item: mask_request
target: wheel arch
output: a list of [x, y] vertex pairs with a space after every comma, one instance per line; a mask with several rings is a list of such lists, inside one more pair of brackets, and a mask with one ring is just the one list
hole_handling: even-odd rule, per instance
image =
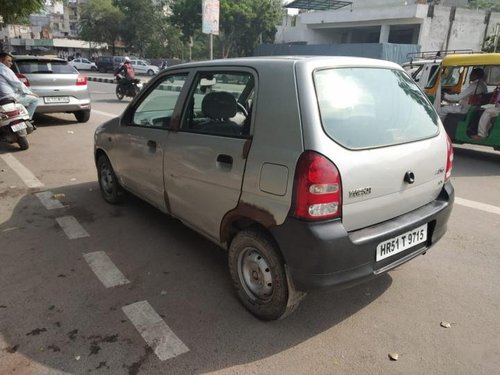
[[226, 214], [222, 221], [220, 233], [220, 241], [226, 250], [230, 247], [232, 241], [237, 234], [243, 230], [252, 229], [265, 233], [274, 244], [286, 263], [283, 252], [280, 247], [269, 228], [277, 224], [273, 216], [267, 211], [255, 206], [240, 202], [236, 208]]

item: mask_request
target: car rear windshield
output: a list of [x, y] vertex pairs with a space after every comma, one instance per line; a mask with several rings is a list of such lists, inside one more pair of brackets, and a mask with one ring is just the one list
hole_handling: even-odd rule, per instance
[[77, 71], [70, 65], [65, 61], [41, 60], [16, 60], [16, 64], [18, 68], [20, 73], [25, 74], [77, 74]]
[[438, 133], [438, 117], [433, 107], [414, 82], [403, 71], [378, 68], [336, 68], [330, 69], [318, 70], [314, 72], [314, 81], [323, 128], [327, 135], [335, 141], [347, 148], [358, 149], [379, 147], [415, 141], [433, 136]]

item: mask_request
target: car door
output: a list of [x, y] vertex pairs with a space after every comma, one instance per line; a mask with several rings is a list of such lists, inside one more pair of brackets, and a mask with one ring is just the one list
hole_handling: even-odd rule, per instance
[[[226, 213], [236, 207], [239, 201], [246, 162], [245, 143], [250, 142], [248, 127], [250, 118], [243, 104], [238, 104], [237, 100], [248, 85], [253, 85], [255, 81], [252, 71], [244, 71], [202, 70], [196, 74], [187, 99], [178, 132], [169, 132], [165, 149], [165, 180], [172, 214], [188, 224], [195, 229], [218, 241], [221, 222]], [[235, 78], [232, 84], [221, 83], [224, 75], [230, 75]], [[223, 103], [223, 98], [228, 103]]]
[[[157, 80], [137, 102], [125, 112], [116, 135], [113, 139], [113, 159], [116, 164], [117, 172], [126, 188], [164, 211], [168, 211], [165, 199], [164, 189], [163, 166], [166, 140], [170, 123], [176, 104], [187, 74], [179, 74], [175, 75], [164, 76]], [[175, 90], [168, 90], [167, 87], [172, 87], [171, 82], [176, 82]]]

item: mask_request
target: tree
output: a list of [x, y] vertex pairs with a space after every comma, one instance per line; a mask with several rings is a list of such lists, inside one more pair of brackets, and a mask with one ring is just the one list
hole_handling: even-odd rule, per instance
[[273, 42], [276, 31], [275, 25], [279, 22], [283, 14], [282, 2], [279, 0], [241, 0], [237, 3], [230, 0], [221, 0], [221, 14], [220, 25], [222, 29], [221, 39], [223, 44], [223, 49], [222, 53], [224, 58], [232, 56], [251, 56], [255, 48], [259, 42]]
[[82, 8], [80, 27], [80, 34], [81, 38], [90, 42], [95, 42], [106, 43], [112, 47], [112, 54], [115, 55], [115, 44], [122, 32], [123, 26], [124, 14], [117, 7], [112, 4], [112, 0], [89, 0]]
[[469, 8], [478, 9], [483, 9], [500, 10], [500, 0], [473, 0], [469, 2]]
[[[260, 41], [273, 41], [276, 30], [275, 25], [279, 23], [283, 14], [282, 0], [220, 0], [220, 34], [214, 43], [221, 47], [220, 57], [252, 55], [255, 47]], [[202, 21], [201, 6], [202, 0], [172, 0], [171, 8], [172, 12], [171, 21], [182, 30], [184, 41], [198, 40]]]
[[2, 22], [6, 24], [16, 23], [29, 17], [32, 13], [36, 13], [44, 9], [45, 0], [1, 0], [2, 4], [0, 7], [0, 15], [3, 20]]
[[124, 25], [126, 25], [123, 35], [124, 40], [130, 49], [142, 56], [153, 57], [162, 57], [167, 49], [171, 48], [175, 49], [176, 41], [179, 37], [179, 33], [176, 29], [172, 28], [168, 21], [167, 10], [168, 0], [114, 0], [114, 2], [121, 10], [125, 15]]

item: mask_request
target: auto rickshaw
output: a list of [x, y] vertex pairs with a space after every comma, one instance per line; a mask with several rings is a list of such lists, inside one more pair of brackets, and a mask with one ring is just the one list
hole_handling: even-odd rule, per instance
[[448, 114], [444, 120], [443, 124], [452, 142], [458, 144], [476, 144], [490, 146], [496, 150], [500, 150], [500, 115], [493, 119], [493, 124], [487, 137], [481, 140], [471, 139], [472, 135], [476, 134], [479, 120], [486, 107], [493, 105], [492, 100], [494, 92], [498, 90], [497, 86], [500, 82], [500, 53], [475, 53], [471, 54], [458, 54], [445, 56], [441, 63], [441, 69], [438, 69], [425, 88], [425, 92], [438, 111], [442, 103], [442, 97], [444, 93], [455, 94], [460, 93], [469, 80], [471, 69], [478, 67], [483, 69], [485, 73], [484, 79], [488, 86], [488, 93], [474, 96], [469, 102], [471, 106], [466, 114]]

